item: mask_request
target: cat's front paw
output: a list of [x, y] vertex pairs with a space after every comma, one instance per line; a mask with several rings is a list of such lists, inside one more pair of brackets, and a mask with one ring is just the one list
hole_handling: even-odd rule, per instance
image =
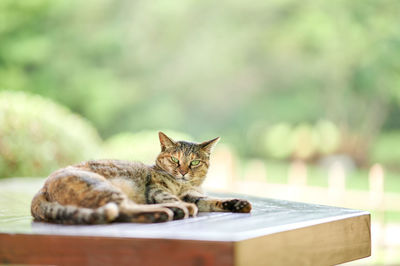
[[164, 222], [172, 220], [173, 217], [171, 211], [167, 208], [164, 209], [159, 211], [148, 212], [144, 212], [140, 214], [139, 214], [135, 217], [134, 217], [133, 221], [137, 220], [136, 221], [148, 223], [148, 222], [153, 223], [157, 223]]
[[251, 211], [252, 207], [251, 203], [250, 202], [246, 200], [236, 199], [231, 199], [222, 202], [222, 208], [229, 211], [239, 213], [248, 213]]
[[189, 213], [187, 209], [181, 206], [177, 207], [179, 206], [174, 207], [170, 206], [172, 207], [168, 207], [169, 209], [173, 211], [173, 220], [177, 220], [184, 219], [189, 217]]
[[173, 211], [174, 215], [173, 219], [176, 220], [188, 218], [190, 216], [194, 217], [198, 214], [198, 209], [196, 205], [191, 203], [181, 202], [177, 202], [175, 203], [165, 203], [161, 206], [166, 207]]
[[188, 209], [189, 213], [190, 216], [192, 217], [196, 217], [198, 213], [198, 208], [196, 204], [190, 203], [184, 203], [186, 208]]

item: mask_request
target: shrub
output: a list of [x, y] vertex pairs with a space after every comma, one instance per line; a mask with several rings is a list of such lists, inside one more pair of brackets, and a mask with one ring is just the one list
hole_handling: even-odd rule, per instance
[[0, 93], [0, 177], [23, 176], [46, 176], [52, 171], [56, 169], [78, 161], [90, 159], [98, 154], [101, 142], [101, 140], [96, 130], [84, 119], [74, 114], [66, 108], [55, 103], [50, 100], [34, 95], [21, 92], [16, 92], [4, 91]]
[[373, 144], [370, 151], [370, 159], [371, 163], [382, 163], [389, 166], [393, 166], [397, 168], [399, 167], [400, 157], [400, 149], [397, 148], [400, 142], [400, 131], [392, 131], [390, 132], [382, 133]]
[[279, 159], [284, 159], [289, 157], [293, 153], [292, 128], [290, 124], [284, 123], [279, 124], [275, 125], [270, 128], [265, 133], [263, 142], [265, 147], [266, 153], [269, 157]]
[[264, 135], [262, 141], [266, 156], [270, 158], [279, 159], [289, 159], [293, 158], [307, 160], [334, 153], [337, 151], [341, 141], [340, 136], [340, 132], [337, 126], [333, 123], [327, 120], [320, 120], [315, 125], [303, 124], [299, 124], [294, 126], [288, 123], [282, 123], [276, 124], [264, 129]]
[[320, 120], [315, 126], [315, 131], [317, 135], [318, 143], [317, 148], [319, 153], [323, 155], [331, 154], [337, 151], [342, 140], [341, 139], [341, 133], [339, 129], [335, 124], [330, 121], [326, 120]]
[[293, 153], [292, 157], [305, 160], [310, 158], [316, 154], [318, 136], [315, 131], [313, 127], [308, 124], [300, 124], [294, 128], [293, 133], [292, 139], [293, 143]]

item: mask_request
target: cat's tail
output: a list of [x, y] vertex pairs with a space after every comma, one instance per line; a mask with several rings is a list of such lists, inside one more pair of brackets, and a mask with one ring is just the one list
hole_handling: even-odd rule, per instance
[[65, 206], [55, 202], [51, 202], [47, 200], [45, 191], [42, 189], [34, 197], [31, 204], [31, 213], [35, 220], [48, 222], [70, 224], [101, 224], [108, 223], [116, 219], [119, 213], [119, 209], [116, 203], [109, 203], [101, 207], [95, 209], [73, 206], [69, 205]]

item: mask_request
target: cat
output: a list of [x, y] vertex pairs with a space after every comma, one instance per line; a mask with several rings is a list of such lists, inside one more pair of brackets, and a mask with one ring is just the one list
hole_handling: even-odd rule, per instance
[[186, 218], [190, 216], [196, 216], [198, 212], [230, 212], [249, 213], [252, 207], [250, 202], [240, 199], [221, 199], [206, 196], [202, 191], [201, 186], [206, 177], [209, 166], [211, 150], [219, 140], [219, 137], [200, 143], [194, 143], [183, 141], [175, 141], [163, 133], [159, 132], [161, 151], [156, 160], [155, 165], [150, 166], [137, 162], [118, 160], [95, 160], [83, 162], [57, 170], [46, 179], [44, 185], [34, 197], [31, 206], [31, 213], [36, 221], [66, 224], [100, 224], [114, 222], [140, 222], [144, 223], [161, 222]]

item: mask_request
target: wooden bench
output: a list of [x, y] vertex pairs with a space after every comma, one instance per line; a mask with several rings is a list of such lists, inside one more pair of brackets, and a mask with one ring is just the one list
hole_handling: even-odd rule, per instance
[[[0, 182], [0, 263], [25, 264], [122, 265], [329, 265], [342, 263], [370, 256], [371, 252], [370, 213], [364, 211], [278, 200], [243, 196], [252, 202], [253, 210], [251, 214], [216, 213], [201, 213], [198, 217], [158, 224], [117, 224], [86, 226], [68, 226], [32, 222], [29, 212], [29, 201], [35, 191], [41, 186], [43, 179], [14, 179]], [[232, 197], [233, 195], [224, 194], [217, 196]]]

